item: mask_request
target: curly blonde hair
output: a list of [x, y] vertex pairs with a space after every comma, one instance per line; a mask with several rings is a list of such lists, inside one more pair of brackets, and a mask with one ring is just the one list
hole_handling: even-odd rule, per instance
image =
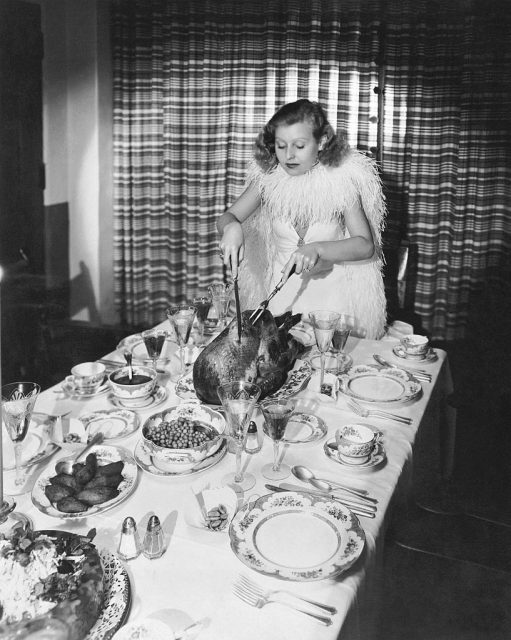
[[254, 145], [254, 160], [266, 173], [278, 164], [275, 149], [275, 132], [277, 127], [283, 125], [290, 125], [300, 122], [307, 122], [312, 126], [314, 139], [319, 143], [324, 137], [325, 143], [318, 154], [319, 162], [327, 166], [339, 166], [350, 148], [344, 132], [336, 133], [328, 121], [326, 114], [323, 108], [318, 102], [314, 102], [307, 99], [300, 99], [294, 102], [285, 104], [273, 115], [257, 136]]

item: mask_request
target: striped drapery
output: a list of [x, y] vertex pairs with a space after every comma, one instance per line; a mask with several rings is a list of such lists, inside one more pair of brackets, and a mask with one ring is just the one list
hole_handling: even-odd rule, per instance
[[113, 6], [112, 23], [113, 27], [115, 192], [114, 255], [116, 303], [125, 322], [150, 324], [161, 319], [167, 304], [186, 300], [225, 276], [219, 257], [215, 220], [243, 189], [246, 165], [258, 130], [280, 105], [304, 96], [321, 101], [334, 125], [347, 127], [351, 144], [365, 151], [376, 144], [376, 124], [368, 118], [377, 114], [377, 96], [373, 91], [379, 73], [373, 61], [378, 52], [378, 28], [368, 2], [363, 11], [357, 3], [332, 0], [264, 0], [135, 0], [131, 2], [117, 1]]
[[125, 322], [150, 324], [161, 319], [166, 304], [187, 299], [224, 275], [217, 251], [215, 220], [242, 190], [246, 164], [256, 132], [279, 106], [300, 96], [322, 101], [333, 124], [346, 129], [351, 144], [366, 152], [376, 146], [378, 101], [374, 88], [385, 77], [385, 91], [379, 129], [381, 168], [389, 205], [387, 242], [406, 240], [419, 249], [414, 308], [434, 338], [450, 339], [462, 336], [467, 324], [471, 298], [480, 288], [509, 278], [510, 207], [510, 41], [509, 12], [496, 10], [498, 3], [459, 0], [447, 3], [430, 0], [222, 0], [132, 0], [113, 3], [115, 197], [114, 246], [116, 301]]

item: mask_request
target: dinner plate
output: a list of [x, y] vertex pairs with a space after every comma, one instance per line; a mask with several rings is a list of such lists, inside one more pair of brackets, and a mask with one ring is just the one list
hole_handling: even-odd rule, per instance
[[[43, 461], [60, 448], [51, 440], [51, 431], [55, 418], [45, 414], [34, 412], [32, 416], [27, 434], [22, 444], [21, 453], [21, 469], [30, 467]], [[14, 454], [14, 446], [7, 433], [4, 425], [1, 425], [2, 431], [3, 448], [2, 455], [4, 471], [10, 471], [15, 469]]]
[[[294, 395], [302, 389], [310, 379], [312, 373], [312, 369], [310, 363], [305, 361], [297, 361], [294, 368], [288, 374], [286, 381], [281, 388], [269, 397], [276, 399], [283, 399]], [[190, 372], [178, 380], [175, 390], [176, 395], [181, 398], [187, 400], [198, 400], [193, 383], [193, 371]]]
[[338, 376], [339, 382], [339, 391], [348, 396], [365, 402], [378, 404], [397, 403], [402, 403], [416, 399], [421, 394], [422, 390], [421, 384], [407, 372], [401, 369], [393, 367], [378, 367], [371, 365], [356, 365], [348, 373]]
[[89, 436], [93, 436], [98, 433], [102, 433], [105, 440], [122, 438], [130, 434], [136, 430], [139, 424], [139, 419], [136, 413], [130, 410], [124, 409], [115, 409], [111, 410], [98, 410], [78, 417], [83, 424]]
[[104, 591], [104, 604], [97, 621], [86, 636], [84, 640], [108, 640], [126, 622], [131, 606], [131, 590], [129, 578], [127, 571], [120, 559], [116, 555], [101, 549], [100, 556], [103, 567]]
[[138, 465], [144, 470], [154, 475], [169, 477], [180, 477], [195, 474], [206, 470], [217, 464], [225, 455], [227, 451], [227, 444], [224, 439], [220, 446], [214, 454], [204, 459], [195, 466], [180, 473], [164, 471], [156, 467], [152, 462], [150, 453], [142, 439], [137, 444], [134, 451], [134, 457]]
[[61, 386], [62, 386], [62, 391], [68, 396], [75, 399], [88, 399], [96, 397], [102, 395], [110, 389], [108, 378], [107, 379], [106, 375], [101, 385], [97, 390], [92, 392], [88, 391], [85, 392], [77, 390], [74, 386], [64, 381]]
[[149, 397], [141, 399], [131, 400], [122, 399], [112, 394], [109, 396], [109, 400], [117, 407], [123, 409], [140, 409], [151, 408], [160, 404], [167, 398], [168, 393], [166, 388], [158, 384], [157, 384], [154, 391]]
[[[122, 353], [128, 351], [132, 353], [132, 360], [152, 367], [153, 361], [149, 356], [141, 334], [133, 334], [122, 339], [117, 345], [116, 349]], [[177, 352], [178, 348], [177, 343], [167, 336], [162, 349], [160, 357], [157, 361], [157, 365], [163, 366], [169, 363], [173, 355]], [[172, 334], [171, 330], [167, 330], [168, 333]]]
[[114, 498], [98, 505], [94, 505], [85, 511], [76, 513], [65, 513], [58, 510], [54, 507], [46, 496], [44, 489], [50, 482], [50, 478], [56, 475], [54, 464], [48, 465], [37, 479], [31, 493], [32, 502], [40, 512], [50, 516], [63, 519], [80, 519], [104, 512], [118, 505], [129, 497], [136, 487], [138, 472], [138, 467], [131, 453], [127, 450], [118, 446], [106, 445], [95, 445], [90, 449], [90, 453], [95, 453], [99, 463], [103, 465], [121, 460], [125, 463], [122, 471], [123, 479], [118, 488], [119, 494]]
[[335, 436], [326, 441], [324, 445], [324, 451], [329, 458], [346, 467], [358, 470], [364, 470], [373, 469], [383, 464], [386, 460], [386, 453], [383, 445], [381, 442], [377, 442], [374, 446], [368, 461], [362, 464], [355, 464], [348, 462], [345, 456], [341, 456], [337, 450]]
[[432, 363], [438, 360], [438, 356], [434, 349], [430, 348], [426, 354], [422, 356], [416, 356], [407, 354], [401, 344], [399, 344], [394, 346], [392, 350], [395, 356], [399, 357], [398, 358], [410, 361], [420, 362], [421, 364], [425, 364]]
[[[320, 417], [306, 413], [295, 413], [290, 418], [286, 426], [284, 437], [282, 438], [281, 443], [298, 444], [314, 442], [321, 440], [327, 433], [327, 427], [325, 423]], [[264, 432], [267, 433], [265, 423], [263, 427]]]
[[340, 502], [321, 496], [294, 491], [265, 495], [239, 510], [231, 522], [229, 529], [231, 548], [240, 561], [250, 568], [265, 575], [296, 581], [311, 581], [334, 577], [351, 567], [361, 554], [365, 543], [365, 535], [356, 516]]

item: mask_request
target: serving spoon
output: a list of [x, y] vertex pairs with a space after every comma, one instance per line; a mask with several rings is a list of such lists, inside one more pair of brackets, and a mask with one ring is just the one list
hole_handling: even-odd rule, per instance
[[294, 476], [300, 480], [306, 482], [308, 482], [320, 490], [325, 491], [334, 491], [335, 489], [339, 489], [357, 496], [372, 502], [377, 503], [376, 499], [369, 497], [367, 490], [350, 488], [338, 483], [317, 478], [309, 468], [302, 465], [294, 465], [291, 470]]
[[77, 463], [82, 456], [93, 446], [102, 442], [104, 438], [103, 433], [99, 432], [90, 441], [79, 453], [72, 457], [58, 461], [55, 466], [55, 470], [57, 474], [66, 474], [71, 475], [73, 470], [73, 465]]

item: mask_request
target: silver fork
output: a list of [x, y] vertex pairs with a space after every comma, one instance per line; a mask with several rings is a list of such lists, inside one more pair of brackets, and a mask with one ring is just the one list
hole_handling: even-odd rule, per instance
[[313, 618], [325, 626], [330, 626], [332, 623], [332, 619], [292, 605], [287, 602], [270, 598], [272, 594], [264, 594], [260, 595], [252, 590], [239, 583], [233, 584], [233, 593], [240, 599], [251, 606], [258, 608], [261, 608], [270, 603], [278, 603], [289, 607], [296, 611], [303, 613]]
[[264, 596], [269, 597], [279, 593], [283, 593], [297, 599], [323, 610], [331, 615], [335, 615], [338, 611], [335, 607], [328, 605], [304, 598], [290, 591], [282, 589], [274, 590], [264, 590], [258, 585], [245, 575], [239, 575], [239, 582], [240, 586], [244, 586], [260, 596]]
[[348, 399], [347, 402], [348, 407], [356, 414], [362, 417], [377, 417], [385, 419], [393, 420], [401, 423], [410, 425], [413, 422], [410, 418], [377, 409], [367, 409], [358, 404], [354, 399]]

